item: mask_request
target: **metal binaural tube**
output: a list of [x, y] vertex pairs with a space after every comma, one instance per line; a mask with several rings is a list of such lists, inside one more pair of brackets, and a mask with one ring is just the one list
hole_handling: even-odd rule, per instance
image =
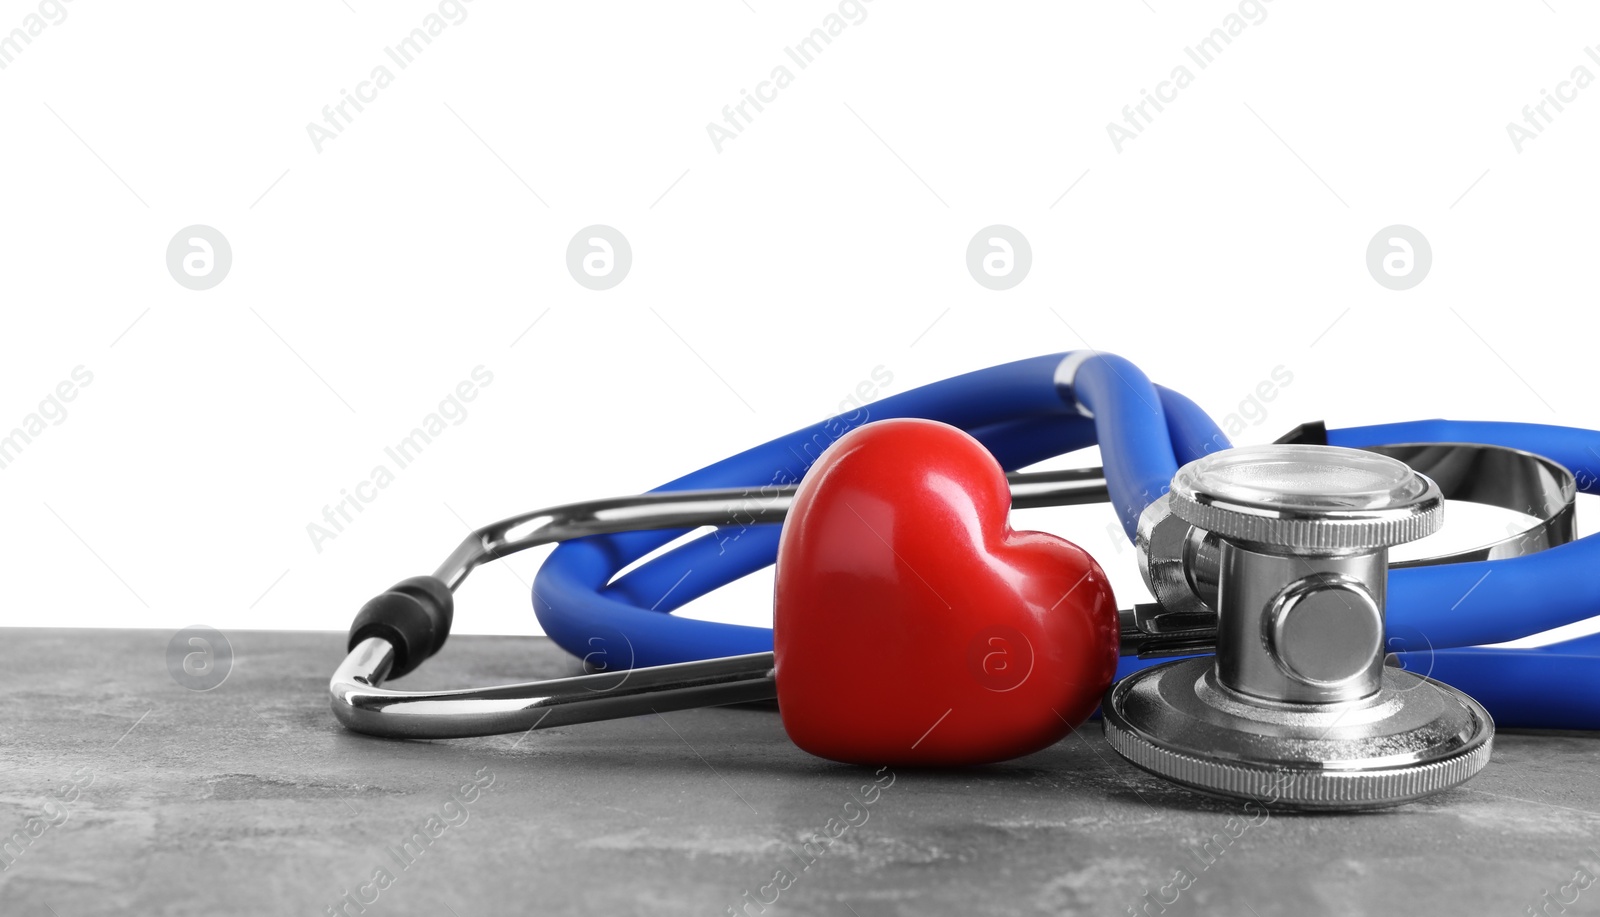
[[[770, 700], [777, 697], [771, 652], [467, 690], [404, 692], [381, 687], [390, 674], [408, 671], [438, 648], [448, 630], [448, 597], [478, 565], [528, 548], [591, 535], [643, 530], [778, 523], [788, 514], [796, 485], [754, 488], [655, 493], [552, 507], [502, 520], [474, 531], [454, 550], [433, 576], [439, 595], [414, 584], [430, 578], [413, 578], [380, 597], [388, 604], [366, 626], [353, 631], [351, 650], [330, 681], [332, 708], [340, 722], [354, 731], [395, 738], [452, 738], [506, 733], [672, 710]], [[1008, 474], [1015, 508], [1094, 503], [1106, 499], [1105, 480], [1099, 467], [1058, 471]], [[412, 608], [440, 606], [438, 627], [415, 616]]]
[[[632, 531], [779, 523], [786, 517], [798, 484], [654, 493], [554, 506], [504, 519], [473, 531], [437, 569], [434, 575], [454, 591], [477, 565], [527, 549], [580, 537]], [[1105, 477], [1100, 467], [1040, 472], [1014, 472], [1007, 475], [1012, 488], [1014, 509], [1094, 503], [1106, 500]]]
[[352, 650], [329, 682], [333, 711], [341, 724], [357, 732], [390, 738], [441, 739], [510, 733], [690, 708], [776, 699], [776, 685], [771, 652], [679, 664], [471, 689], [430, 692], [401, 692], [380, 687], [394, 662], [394, 647], [377, 637], [365, 639]]

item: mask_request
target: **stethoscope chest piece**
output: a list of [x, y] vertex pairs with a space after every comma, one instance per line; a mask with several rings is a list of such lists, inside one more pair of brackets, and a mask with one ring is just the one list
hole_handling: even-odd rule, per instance
[[1494, 727], [1488, 712], [1468, 695], [1422, 676], [1384, 665], [1384, 611], [1389, 548], [1438, 530], [1444, 501], [1436, 484], [1397, 459], [1365, 451], [1304, 444], [1234, 448], [1187, 464], [1174, 476], [1171, 492], [1151, 505], [1141, 520], [1140, 543], [1181, 555], [1181, 564], [1166, 556], [1164, 580], [1181, 567], [1184, 593], [1216, 614], [1217, 653], [1150, 668], [1121, 680], [1108, 691], [1103, 706], [1106, 738], [1121, 755], [1147, 771], [1202, 791], [1291, 808], [1358, 809], [1396, 805], [1457, 785], [1477, 773], [1488, 762]]

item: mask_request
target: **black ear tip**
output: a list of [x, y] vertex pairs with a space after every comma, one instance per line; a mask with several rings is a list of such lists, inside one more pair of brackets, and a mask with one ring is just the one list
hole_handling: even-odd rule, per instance
[[432, 575], [408, 578], [365, 604], [358, 613], [349, 631], [348, 650], [374, 636], [386, 640], [395, 648], [395, 662], [388, 676], [391, 680], [407, 674], [440, 649], [446, 641], [453, 618], [453, 597], [448, 587]]
[[425, 603], [436, 617], [436, 641], [431, 652], [436, 652], [443, 646], [453, 622], [453, 594], [444, 582], [434, 576], [415, 576], [402, 581], [391, 588], [389, 592], [410, 595]]

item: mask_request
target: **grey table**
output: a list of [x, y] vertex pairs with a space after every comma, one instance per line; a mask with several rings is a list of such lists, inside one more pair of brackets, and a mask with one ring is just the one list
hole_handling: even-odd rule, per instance
[[[829, 915], [956, 914], [1254, 915], [1523, 913], [1528, 908], [1600, 913], [1600, 885], [1584, 891], [1571, 884], [1580, 868], [1600, 875], [1600, 734], [1500, 734], [1491, 765], [1466, 787], [1398, 810], [1354, 816], [1312, 816], [1257, 810], [1195, 795], [1126, 766], [1102, 743], [1097, 722], [1051, 749], [1008, 764], [961, 771], [895, 771], [892, 777], [811, 758], [788, 743], [775, 713], [747, 708], [691, 711], [513, 736], [445, 742], [392, 742], [346, 733], [328, 713], [325, 682], [342, 655], [340, 634], [231, 632], [235, 661], [227, 681], [208, 693], [181, 688], [166, 672], [167, 631], [0, 630], [0, 664], [7, 700], [0, 737], [0, 916], [83, 917], [90, 915], [349, 914], [479, 917], [512, 913]], [[573, 664], [544, 639], [459, 637], [403, 684], [442, 688], [573, 673]]]

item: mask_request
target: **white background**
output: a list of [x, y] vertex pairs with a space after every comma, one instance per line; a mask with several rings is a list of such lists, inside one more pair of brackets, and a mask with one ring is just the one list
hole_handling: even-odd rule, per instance
[[[1305, 419], [1343, 425], [1436, 416], [1600, 425], [1591, 384], [1600, 87], [1584, 90], [1518, 153], [1505, 128], [1581, 64], [1600, 74], [1583, 47], [1600, 41], [1600, 15], [1570, 0], [1485, 5], [1275, 2], [1203, 71], [1182, 53], [1240, 7], [1226, 2], [942, 5], [876, 0], [803, 71], [783, 53], [839, 7], [831, 3], [530, 4], [477, 0], [404, 71], [383, 54], [438, 4], [332, 0], [264, 5], [75, 1], [0, 72], [4, 204], [0, 208], [0, 428], [11, 429], [80, 364], [94, 374], [68, 411], [0, 472], [6, 625], [344, 629], [360, 603], [402, 577], [431, 571], [471, 525], [540, 505], [635, 492], [827, 415], [880, 365], [894, 375], [884, 395], [992, 363], [1087, 346], [1121, 353], [1222, 418], [1281, 364], [1294, 380], [1236, 442], [1266, 442]], [[478, 400], [335, 539], [315, 548], [306, 530], [479, 364], [495, 376]], [[537, 633], [526, 589], [543, 551], [470, 579], [458, 604], [457, 632]], [[964, 250], [978, 228], [1013, 225], [1032, 242], [1033, 270], [1010, 291], [985, 290], [967, 274]], [[566, 271], [567, 241], [595, 222], [615, 226], [632, 242], [632, 273], [610, 291], [585, 290]], [[1432, 242], [1433, 268], [1420, 286], [1396, 293], [1369, 276], [1364, 251], [1382, 226], [1414, 225]], [[180, 287], [164, 264], [168, 240], [189, 224], [214, 225], [232, 243], [232, 272], [207, 292]], [[1102, 508], [1018, 517], [1081, 541], [1111, 570], [1125, 604], [1135, 599], [1133, 557]], [[1119, 154], [1105, 128], [1181, 63], [1195, 81]], [[718, 153], [705, 128], [780, 63], [795, 81]], [[305, 128], [381, 63], [395, 81], [318, 153]], [[758, 576], [685, 612], [766, 624], [769, 579]], [[5, 0], [0, 32], [22, 25], [38, 3]]]

